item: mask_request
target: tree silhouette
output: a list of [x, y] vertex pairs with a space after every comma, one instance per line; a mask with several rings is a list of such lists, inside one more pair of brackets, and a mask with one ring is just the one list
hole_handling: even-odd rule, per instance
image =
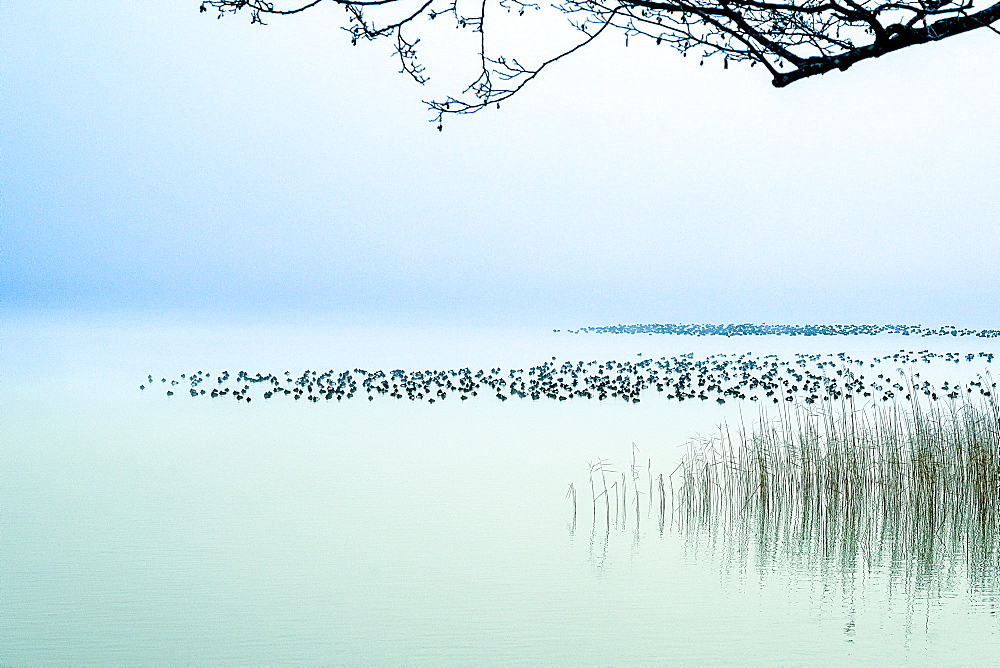
[[[478, 64], [471, 83], [458, 95], [427, 101], [439, 124], [444, 114], [467, 114], [508, 99], [551, 64], [583, 48], [603, 34], [617, 31], [628, 40], [642, 38], [706, 59], [721, 59], [724, 67], [739, 62], [762, 65], [770, 74], [776, 88], [835, 69], [846, 70], [856, 62], [984, 27], [1000, 34], [992, 24], [1000, 21], [1000, 2], [981, 0], [560, 0], [545, 6], [521, 0], [316, 0], [281, 7], [263, 0], [203, 0], [199, 11], [217, 10], [220, 17], [228, 13], [248, 12], [253, 23], [263, 23], [268, 16], [297, 14], [325, 4], [340, 5], [346, 12], [345, 29], [352, 42], [392, 39], [403, 72], [422, 84], [429, 80], [418, 57], [418, 46], [434, 21], [454, 22], [454, 27], [474, 33]], [[545, 44], [517, 42], [518, 21], [544, 11], [564, 15], [574, 37], [564, 44], [545, 38]], [[549, 53], [535, 53], [541, 47], [552, 48]]]

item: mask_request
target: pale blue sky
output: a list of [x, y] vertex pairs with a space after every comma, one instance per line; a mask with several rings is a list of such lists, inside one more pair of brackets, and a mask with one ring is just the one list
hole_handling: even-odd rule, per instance
[[218, 20], [181, 0], [169, 3], [3, 3], [0, 108], [0, 302], [7, 308], [142, 310], [192, 309], [209, 313], [304, 311], [327, 317], [515, 321], [558, 327], [634, 322], [897, 322], [998, 327], [1000, 253], [1000, 36], [983, 31], [908, 50], [775, 91], [760, 68], [704, 66], [668, 50], [631, 46], [616, 37], [551, 69], [501, 109], [447, 121], [444, 133], [435, 132], [421, 100], [429, 93], [398, 74], [388, 43], [351, 47], [327, 11], [250, 27], [247, 16]]

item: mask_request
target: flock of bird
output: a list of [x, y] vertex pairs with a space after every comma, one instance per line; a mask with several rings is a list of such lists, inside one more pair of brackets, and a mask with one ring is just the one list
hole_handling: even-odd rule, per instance
[[[186, 391], [193, 397], [229, 397], [248, 402], [257, 397], [267, 400], [280, 397], [317, 402], [365, 397], [372, 402], [378, 397], [433, 403], [453, 396], [463, 401], [479, 396], [495, 396], [497, 400], [522, 399], [563, 401], [573, 399], [621, 400], [636, 403], [651, 392], [677, 401], [712, 400], [722, 404], [729, 400], [812, 403], [842, 399], [885, 401], [923, 396], [932, 400], [953, 399], [974, 394], [990, 397], [997, 387], [988, 374], [963, 383], [932, 383], [913, 370], [913, 364], [939, 362], [956, 364], [978, 362], [992, 363], [995, 354], [983, 352], [967, 354], [901, 350], [896, 354], [858, 360], [845, 353], [796, 354], [790, 362], [775, 355], [717, 354], [698, 359], [691, 353], [677, 356], [620, 361], [557, 362], [555, 358], [527, 369], [375, 370], [305, 371], [300, 375], [221, 372], [215, 376], [200, 370], [173, 380], [158, 379], [168, 396]], [[154, 384], [153, 375], [149, 375], [141, 391]]]
[[845, 325], [841, 324], [823, 325], [739, 324], [646, 324], [620, 325], [589, 327], [566, 331], [574, 334], [587, 333], [634, 334], [665, 334], [691, 336], [728, 336], [773, 335], [800, 336], [846, 336], [891, 334], [909, 336], [974, 336], [982, 338], [1000, 338], [1000, 330], [983, 330], [961, 329], [951, 326], [945, 326], [935, 329], [923, 327], [919, 325]]

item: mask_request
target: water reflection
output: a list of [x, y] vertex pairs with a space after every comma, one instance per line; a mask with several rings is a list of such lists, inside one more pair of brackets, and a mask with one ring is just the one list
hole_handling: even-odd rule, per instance
[[[985, 402], [896, 406], [860, 411], [845, 403], [838, 411], [818, 412], [799, 408], [761, 419], [755, 425], [692, 443], [678, 471], [679, 486], [674, 499], [673, 523], [693, 554], [708, 551], [720, 559], [726, 572], [778, 573], [835, 588], [853, 603], [857, 595], [902, 596], [908, 611], [920, 600], [933, 601], [965, 593], [973, 605], [995, 615], [1000, 587], [1000, 409], [992, 399]], [[845, 635], [855, 632], [853, 624], [847, 625]], [[886, 591], [871, 595], [872, 587]]]
[[902, 587], [905, 596], [941, 596], [966, 586], [971, 597], [993, 612], [1000, 592], [997, 524], [994, 509], [974, 508], [967, 511], [952, 507], [910, 514], [909, 499], [897, 497], [882, 505], [872, 498], [862, 498], [817, 512], [807, 504], [767, 504], [753, 501], [737, 513], [683, 515], [677, 524], [692, 552], [709, 552], [720, 558], [728, 571], [779, 572], [821, 580], [844, 589], [853, 586], [856, 580], [875, 573], [889, 578], [894, 588]]
[[[578, 516], [582, 513], [590, 519], [588, 558], [600, 570], [608, 561], [612, 535], [629, 536], [632, 556], [638, 552], [641, 540], [651, 528], [662, 537], [668, 528], [668, 500], [664, 475], [653, 473], [652, 460], [647, 458], [644, 464], [638, 447], [633, 443], [630, 465], [623, 471], [617, 470], [611, 460], [600, 458], [588, 462], [589, 476], [586, 488], [589, 492], [589, 497], [580, 502], [574, 482], [570, 483], [566, 495], [572, 506], [572, 520], [566, 525], [570, 538], [576, 538]], [[581, 502], [585, 508], [581, 511]]]
[[567, 496], [572, 502], [571, 537], [579, 524], [589, 524], [588, 559], [601, 572], [628, 548], [634, 557], [643, 541], [681, 542], [687, 563], [718, 565], [727, 589], [757, 585], [765, 596], [794, 591], [843, 620], [843, 636], [848, 642], [856, 636], [862, 616], [866, 632], [881, 623], [906, 637], [922, 628], [930, 630], [936, 611], [960, 605], [966, 614], [1000, 613], [1000, 405], [992, 397], [979, 402], [929, 402], [858, 408], [847, 402], [825, 412], [806, 405], [760, 416], [756, 422], [693, 441], [675, 472], [664, 477], [633, 447], [631, 464], [617, 469], [605, 458], [591, 461], [586, 486], [571, 486]]

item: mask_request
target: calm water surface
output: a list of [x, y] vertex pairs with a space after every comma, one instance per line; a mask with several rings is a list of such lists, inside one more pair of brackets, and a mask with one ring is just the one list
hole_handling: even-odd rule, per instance
[[[193, 399], [137, 390], [147, 373], [169, 377], [196, 370], [296, 371], [335, 368], [523, 367], [550, 359], [620, 359], [697, 352], [811, 352], [892, 353], [902, 348], [997, 353], [998, 344], [978, 339], [740, 339], [561, 335], [537, 330], [327, 327], [76, 322], [6, 319], [0, 341], [0, 661], [4, 665], [106, 663], [408, 663], [938, 663], [991, 664], [1000, 650], [1000, 584], [995, 573], [970, 573], [959, 554], [915, 562], [831, 553], [773, 540], [762, 532], [685, 532], [660, 523], [644, 494], [639, 509], [593, 520], [586, 462], [603, 456], [625, 471], [634, 442], [654, 473], [671, 473], [689, 437], [738, 421], [746, 406], [646, 400], [639, 404], [586, 401], [446, 401], [431, 405], [386, 399], [321, 404]], [[961, 379], [984, 369], [955, 366], [923, 371]], [[576, 521], [565, 493], [571, 481], [580, 492]]]

